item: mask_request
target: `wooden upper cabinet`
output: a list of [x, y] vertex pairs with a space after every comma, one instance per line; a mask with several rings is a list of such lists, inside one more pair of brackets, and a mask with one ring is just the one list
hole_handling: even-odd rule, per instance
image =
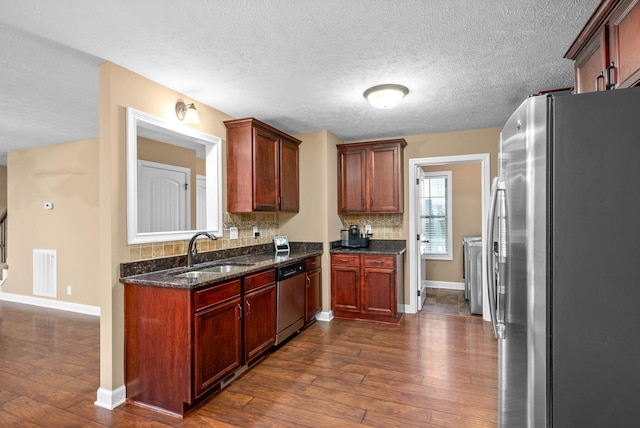
[[403, 150], [407, 143], [404, 139], [394, 139], [338, 145], [338, 213], [403, 213], [403, 182], [402, 178], [403, 164]]
[[631, 87], [640, 84], [640, 11], [639, 0], [603, 0], [565, 55], [564, 57], [575, 61], [576, 92], [580, 93]]
[[227, 212], [278, 211], [299, 212], [299, 147], [300, 141], [254, 118], [224, 121], [227, 131]]

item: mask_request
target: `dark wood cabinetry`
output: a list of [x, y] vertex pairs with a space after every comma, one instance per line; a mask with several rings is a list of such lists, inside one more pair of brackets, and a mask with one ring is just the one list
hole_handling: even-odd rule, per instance
[[306, 282], [307, 280], [305, 300], [306, 304], [305, 311], [305, 326], [315, 321], [315, 317], [322, 309], [322, 299], [321, 295], [322, 291], [321, 283], [322, 285], [321, 256], [316, 256], [306, 260]]
[[125, 380], [128, 401], [178, 415], [183, 415], [205, 398], [220, 389], [220, 383], [242, 367], [257, 360], [269, 350], [275, 341], [276, 320], [276, 293], [274, 268], [238, 279], [195, 290], [191, 289], [147, 286], [125, 283]]
[[638, 0], [603, 0], [565, 55], [565, 58], [575, 60], [576, 93], [580, 93], [635, 86], [640, 83], [640, 19], [640, 8]]
[[332, 254], [331, 259], [332, 297], [332, 309], [336, 317], [356, 318], [387, 322], [398, 322], [402, 315], [400, 307], [404, 302], [399, 301], [403, 298], [403, 267], [401, 255]]
[[245, 350], [244, 355], [245, 361], [249, 363], [255, 358], [258, 357], [266, 351], [275, 343], [276, 329], [276, 295], [275, 272], [273, 269], [268, 271], [245, 277], [244, 282], [244, 343]]
[[[240, 305], [241, 301], [241, 294], [240, 281], [236, 280], [211, 289], [196, 293], [196, 311], [194, 315], [194, 378], [195, 398], [199, 397], [242, 365], [242, 330]], [[206, 300], [206, 304], [199, 307], [199, 301]], [[210, 296], [197, 296], [201, 293]]]
[[301, 141], [253, 118], [224, 121], [227, 128], [227, 211], [232, 212], [276, 211], [299, 212], [299, 145]]
[[403, 184], [402, 180], [403, 160], [403, 149], [407, 142], [403, 139], [394, 139], [338, 145], [338, 213], [403, 213]]

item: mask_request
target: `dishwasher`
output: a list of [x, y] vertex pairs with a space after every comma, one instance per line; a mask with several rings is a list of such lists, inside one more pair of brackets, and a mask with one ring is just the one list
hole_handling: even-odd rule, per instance
[[276, 316], [277, 320], [275, 345], [279, 344], [301, 329], [304, 324], [306, 281], [305, 271], [306, 273], [305, 260], [277, 267], [276, 270], [277, 281]]

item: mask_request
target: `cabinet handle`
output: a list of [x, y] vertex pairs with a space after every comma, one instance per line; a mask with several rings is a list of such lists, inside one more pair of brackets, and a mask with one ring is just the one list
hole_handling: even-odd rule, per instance
[[247, 306], [247, 311], [246, 315], [249, 316], [250, 316], [251, 312], [250, 304], [247, 300], [246, 304]]
[[[604, 72], [601, 72], [599, 76], [595, 78], [595, 91], [598, 92], [605, 89], [605, 79]], [[602, 86], [601, 84], [602, 82]]]
[[365, 205], [365, 201], [363, 197], [361, 200], [361, 206], [364, 207]]
[[373, 205], [373, 200], [374, 199], [370, 198], [370, 207], [374, 206]]
[[306, 279], [307, 284], [307, 288], [310, 287], [310, 279], [308, 276]]
[[609, 66], [606, 70], [606, 87], [608, 90], [615, 89], [617, 77], [617, 73], [615, 65], [613, 61], [612, 61]]
[[242, 315], [243, 310], [241, 305], [239, 304], [238, 303], [239, 314], [238, 318], [239, 320], [242, 319], [243, 316]]

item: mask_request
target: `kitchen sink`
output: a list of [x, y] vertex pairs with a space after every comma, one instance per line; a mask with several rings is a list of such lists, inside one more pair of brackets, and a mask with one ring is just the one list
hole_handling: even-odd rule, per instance
[[224, 265], [219, 265], [207, 268], [202, 269], [196, 272], [211, 273], [227, 273], [246, 268], [249, 264], [226, 264]]
[[208, 277], [213, 277], [217, 274], [213, 272], [194, 271], [190, 271], [192, 272], [187, 272], [175, 275], [175, 276], [180, 278], [197, 279]]
[[246, 268], [248, 266], [252, 266], [252, 263], [243, 263], [240, 262], [236, 263], [232, 263], [217, 265], [193, 271], [177, 274], [176, 277], [182, 278], [197, 279], [216, 276], [220, 274], [229, 273]]

